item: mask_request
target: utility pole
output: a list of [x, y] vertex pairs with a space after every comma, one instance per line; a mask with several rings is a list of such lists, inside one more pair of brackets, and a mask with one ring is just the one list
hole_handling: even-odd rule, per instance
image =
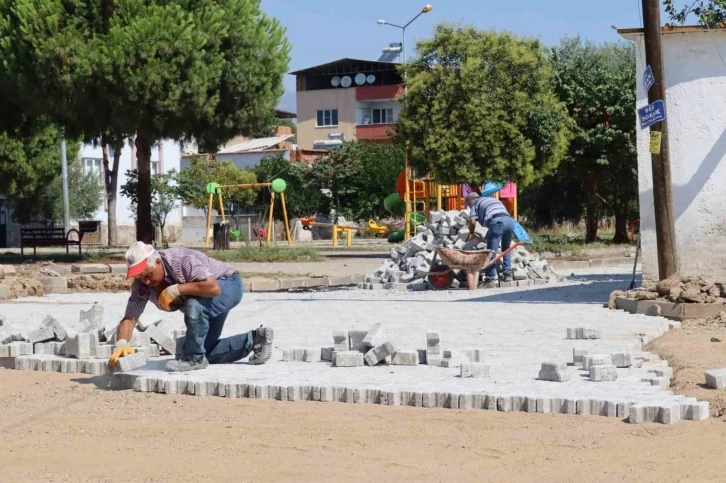
[[[677, 272], [678, 268], [675, 228], [675, 221], [673, 205], [669, 149], [668, 120], [664, 120], [650, 126], [651, 132], [657, 131], [662, 133], [660, 154], [651, 153], [654, 204], [659, 274], [661, 280], [668, 278]], [[648, 92], [648, 104], [661, 99], [666, 107], [666, 89], [663, 62], [662, 43], [662, 30], [660, 16], [660, 0], [642, 0], [646, 64], [651, 66], [655, 83]]]
[[67, 160], [66, 151], [66, 145], [64, 133], [61, 133], [61, 152], [62, 184], [63, 209], [64, 227], [64, 231], [67, 233], [70, 229], [69, 203], [68, 180]]

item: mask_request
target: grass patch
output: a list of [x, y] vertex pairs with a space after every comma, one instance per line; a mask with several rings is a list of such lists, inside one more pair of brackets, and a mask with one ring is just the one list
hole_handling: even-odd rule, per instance
[[289, 262], [293, 261], [304, 262], [317, 262], [326, 259], [319, 254], [317, 249], [312, 247], [290, 247], [258, 245], [251, 245], [235, 249], [222, 251], [206, 252], [209, 256], [221, 261], [232, 262]]
[[545, 251], [556, 252], [572, 252], [573, 256], [581, 255], [585, 249], [627, 247], [634, 247], [635, 243], [616, 244], [612, 241], [614, 234], [605, 232], [598, 236], [597, 241], [593, 243], [585, 243], [585, 233], [535, 233], [530, 234], [532, 241], [532, 245], [527, 247], [532, 251], [541, 252]]

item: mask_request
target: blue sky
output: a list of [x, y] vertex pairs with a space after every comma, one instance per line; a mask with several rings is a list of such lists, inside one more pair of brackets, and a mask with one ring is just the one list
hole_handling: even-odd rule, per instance
[[[290, 72], [346, 57], [377, 60], [382, 50], [390, 42], [401, 41], [401, 30], [375, 23], [380, 18], [401, 25], [411, 19], [428, 2], [433, 5], [433, 11], [422, 16], [408, 28], [406, 33], [409, 59], [413, 54], [415, 40], [430, 36], [436, 24], [443, 21], [473, 25], [479, 28], [504, 30], [541, 39], [545, 44], [554, 45], [565, 35], [577, 35], [598, 42], [619, 40], [620, 36], [610, 27], [626, 28], [641, 27], [641, 0], [514, 0], [506, 1], [474, 0], [368, 0], [354, 2], [323, 0], [262, 0], [262, 8], [269, 15], [278, 18], [287, 29], [288, 37], [293, 47], [291, 55]], [[281, 108], [295, 109], [294, 76], [285, 76], [286, 93], [281, 102]], [[664, 14], [661, 21], [667, 22]]]

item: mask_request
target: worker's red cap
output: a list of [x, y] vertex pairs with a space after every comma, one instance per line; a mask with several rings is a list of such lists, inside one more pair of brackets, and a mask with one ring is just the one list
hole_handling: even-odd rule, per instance
[[137, 276], [142, 273], [146, 269], [149, 256], [153, 253], [154, 250], [152, 246], [139, 241], [132, 243], [126, 253], [127, 269], [127, 278], [132, 278]]

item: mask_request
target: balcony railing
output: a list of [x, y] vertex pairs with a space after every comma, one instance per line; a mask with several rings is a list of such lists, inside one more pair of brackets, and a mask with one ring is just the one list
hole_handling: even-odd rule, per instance
[[389, 133], [395, 132], [396, 127], [396, 123], [389, 123], [387, 124], [358, 124], [356, 127], [356, 137], [360, 140], [383, 140], [388, 139]]

